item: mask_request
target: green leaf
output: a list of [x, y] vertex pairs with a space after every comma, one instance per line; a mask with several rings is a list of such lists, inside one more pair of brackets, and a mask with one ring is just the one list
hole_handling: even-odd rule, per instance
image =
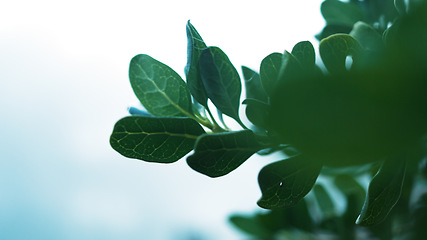
[[147, 116], [134, 116], [123, 118], [116, 123], [112, 134], [110, 138], [110, 143], [113, 149], [126, 157], [139, 159], [150, 162], [167, 163], [171, 163], [176, 161], [183, 157], [193, 149], [195, 141], [199, 135], [205, 133], [202, 127], [194, 120], [190, 118], [147, 117]]
[[268, 103], [268, 97], [265, 91], [262, 86], [260, 76], [258, 73], [248, 67], [242, 66], [242, 70], [245, 83], [246, 97], [246, 98], [250, 98], [258, 100], [264, 102]]
[[320, 33], [315, 36], [319, 41], [334, 34], [341, 33], [348, 34], [352, 30], [352, 26], [347, 26], [336, 24], [329, 24], [324, 27]]
[[291, 52], [300, 63], [303, 68], [306, 69], [311, 69], [314, 67], [315, 63], [315, 51], [313, 45], [308, 41], [301, 41], [294, 46]]
[[194, 98], [198, 102], [205, 107], [207, 107], [207, 99], [208, 99], [206, 91], [201, 78], [200, 71], [199, 62], [200, 56], [203, 50], [207, 48], [207, 47], [202, 38], [193, 25], [188, 20], [186, 28], [188, 45], [187, 52], [187, 64], [185, 68], [185, 73], [188, 87], [191, 93]]
[[361, 212], [355, 224], [366, 226], [378, 224], [384, 220], [397, 202], [399, 200], [405, 175], [406, 165], [406, 161], [401, 159], [387, 159], [374, 177], [369, 185], [367, 196]]
[[279, 86], [283, 86], [283, 84], [287, 84], [291, 83], [293, 84], [296, 82], [301, 82], [302, 79], [306, 79], [310, 72], [311, 74], [312, 72], [313, 71], [308, 71], [303, 69], [300, 63], [293, 54], [292, 54], [287, 51], [285, 51], [285, 53], [281, 56], [283, 56], [282, 61], [282, 65], [279, 72], [279, 76], [278, 81], [279, 85], [276, 86], [274, 90], [276, 94], [281, 95], [282, 93], [277, 91], [277, 90]]
[[234, 170], [238, 167], [257, 151], [264, 147], [257, 141], [254, 133], [249, 130], [242, 130], [244, 131], [209, 134], [202, 135], [196, 142], [194, 154], [187, 158], [187, 162], [190, 167], [196, 171], [211, 177], [219, 177], [227, 174]]
[[269, 96], [272, 96], [275, 90], [277, 83], [278, 83], [278, 79], [281, 66], [282, 66], [283, 54], [279, 53], [272, 53], [263, 59], [261, 63], [260, 70], [260, 75], [262, 87]]
[[328, 71], [333, 74], [341, 74], [347, 72], [345, 64], [346, 58], [348, 56], [352, 56], [353, 60], [352, 69], [358, 62], [358, 58], [360, 58], [362, 49], [358, 41], [351, 36], [347, 34], [335, 34], [323, 39], [320, 43], [319, 48], [319, 52], [323, 62]]
[[200, 68], [202, 80], [209, 98], [219, 111], [227, 115], [240, 122], [239, 113], [238, 115], [239, 110], [241, 89], [241, 83], [239, 75], [227, 56], [222, 50], [217, 47], [209, 47], [202, 52], [200, 58]]
[[242, 104], [246, 104], [246, 115], [249, 121], [255, 125], [264, 129], [268, 129], [267, 118], [269, 114], [269, 105], [263, 102], [253, 99], [245, 99]]
[[[297, 231], [308, 232], [312, 232], [314, 229], [314, 223], [312, 217], [311, 217], [307, 207], [306, 201], [300, 201], [294, 208], [278, 209], [268, 211], [264, 211], [251, 215], [235, 214], [230, 217], [230, 221], [234, 226], [247, 233], [259, 237], [255, 239], [278, 239], [277, 237], [280, 233], [287, 232], [297, 229]], [[296, 238], [294, 239], [307, 239], [305, 238]]]
[[137, 97], [148, 112], [153, 115], [158, 116], [191, 116], [192, 109], [191, 96], [186, 84], [179, 75], [168, 66], [160, 62], [145, 54], [141, 54], [136, 56], [131, 60], [129, 72], [130, 83]]
[[350, 33], [349, 35], [356, 39], [364, 49], [372, 51], [378, 51], [383, 49], [384, 47], [384, 43], [382, 39], [382, 37], [373, 27], [366, 23], [362, 22], [358, 21], [360, 22], [355, 23], [353, 29]]
[[329, 194], [323, 186], [319, 184], [316, 184], [313, 189], [314, 196], [315, 196], [319, 207], [322, 213], [323, 219], [330, 218], [336, 215], [335, 208], [334, 204]]
[[236, 215], [231, 216], [229, 220], [235, 227], [244, 232], [251, 235], [261, 239], [269, 239], [274, 235], [274, 231], [273, 231], [269, 228], [268, 227], [270, 226], [265, 226], [265, 222], [262, 221], [264, 216], [264, 220], [265, 219], [265, 215], [258, 214], [254, 216]]
[[407, 9], [406, 5], [405, 0], [394, 0], [394, 4], [396, 9], [400, 15], [404, 15], [405, 14]]
[[304, 159], [299, 155], [288, 159], [269, 164], [260, 171], [258, 178], [259, 185], [262, 193], [262, 198], [258, 201], [258, 205], [263, 208], [270, 209], [289, 207], [296, 205], [308, 193], [309, 193], [315, 183], [321, 169], [321, 164], [311, 162]]
[[335, 25], [337, 24], [352, 27], [354, 23], [358, 21], [362, 21], [366, 20], [366, 16], [363, 8], [359, 5], [352, 2], [343, 2], [336, 0], [325, 0], [321, 5], [321, 12], [328, 25], [330, 24]]

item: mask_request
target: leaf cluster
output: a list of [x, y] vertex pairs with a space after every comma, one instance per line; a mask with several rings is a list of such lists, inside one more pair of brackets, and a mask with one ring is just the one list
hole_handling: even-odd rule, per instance
[[[418, 163], [426, 155], [425, 138], [427, 131], [427, 63], [425, 59], [427, 52], [427, 4], [419, 1], [381, 0], [350, 1], [326, 0], [320, 7], [327, 26], [317, 36], [320, 41], [318, 52], [324, 65], [316, 64], [316, 52], [310, 41], [300, 41], [289, 51], [271, 53], [261, 61], [259, 73], [245, 66], [241, 68], [243, 80], [225, 53], [217, 46], [208, 46], [191, 23], [187, 22], [187, 64], [185, 68], [185, 81], [170, 67], [145, 54], [136, 55], [130, 62], [129, 75], [132, 88], [145, 110], [129, 109], [132, 115], [117, 121], [110, 139], [111, 146], [124, 156], [150, 162], [172, 163], [188, 155], [187, 162], [192, 169], [210, 177], [219, 177], [228, 174], [240, 166], [254, 154], [266, 155], [278, 151], [284, 153], [284, 158], [267, 165], [259, 172], [258, 180], [262, 195], [257, 205], [267, 209], [282, 209], [251, 217], [235, 216], [230, 219], [238, 227], [262, 239], [273, 238], [279, 232], [290, 233], [297, 229], [310, 233], [328, 232], [345, 239], [355, 239], [358, 226], [371, 226], [391, 223], [386, 217], [390, 214], [400, 216], [410, 210], [406, 204], [397, 204], [401, 194], [406, 202], [414, 186], [413, 179], [419, 175]], [[329, 190], [316, 182], [319, 176], [328, 176], [345, 197], [347, 206], [343, 214], [337, 212]], [[312, 191], [320, 215], [316, 217], [302, 199]], [[223, 114], [233, 119], [243, 128], [239, 130], [230, 130], [223, 120]], [[240, 104], [245, 104], [245, 115], [252, 125], [248, 128], [244, 125], [239, 114]], [[366, 190], [359, 183], [356, 177], [364, 174], [372, 179]], [[370, 230], [371, 234], [385, 239], [384, 231]], [[246, 92], [245, 98], [241, 103], [242, 81]], [[293, 221], [298, 216], [307, 221]], [[215, 108], [218, 116], [211, 114]], [[277, 223], [279, 218], [288, 220]], [[390, 213], [396, 205], [395, 213]]]

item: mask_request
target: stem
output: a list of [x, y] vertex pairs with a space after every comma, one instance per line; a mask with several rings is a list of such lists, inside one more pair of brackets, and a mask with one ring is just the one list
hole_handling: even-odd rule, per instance
[[235, 120], [237, 121], [237, 122], [243, 129], [248, 130], [248, 129], [239, 118]]
[[208, 107], [206, 109], [209, 115], [212, 120], [213, 124], [213, 128], [210, 129], [214, 132], [224, 132], [225, 130], [219, 126], [219, 125], [216, 121]]

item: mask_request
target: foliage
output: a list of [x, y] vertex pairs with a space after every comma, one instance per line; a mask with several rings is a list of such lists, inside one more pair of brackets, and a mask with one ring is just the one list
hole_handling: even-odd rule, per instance
[[[256, 153], [264, 155], [279, 151], [284, 153], [284, 159], [269, 164], [260, 171], [258, 180], [262, 195], [258, 203], [260, 207], [274, 210], [252, 216], [236, 215], [230, 219], [236, 226], [258, 238], [265, 239], [306, 237], [315, 238], [323, 235], [343, 239], [370, 238], [390, 239], [394, 236], [406, 239], [417, 239], [425, 231], [419, 221], [425, 220], [427, 194], [421, 194], [413, 189], [425, 188], [426, 166], [424, 158], [427, 153], [425, 137], [427, 130], [427, 60], [427, 4], [422, 1], [384, 0], [347, 1], [327, 0], [320, 7], [327, 26], [316, 36], [320, 40], [319, 53], [324, 67], [317, 65], [315, 49], [309, 41], [301, 41], [289, 52], [269, 54], [261, 62], [259, 73], [245, 66], [242, 69], [246, 98], [242, 103], [246, 106], [246, 116], [252, 125], [248, 129], [241, 120], [239, 113], [242, 88], [240, 75], [225, 53], [218, 47], [208, 47], [192, 24], [187, 22], [188, 51], [185, 81], [171, 68], [147, 55], [137, 55], [131, 60], [129, 74], [132, 88], [146, 110], [131, 109], [132, 116], [117, 121], [110, 139], [111, 146], [124, 156], [150, 162], [167, 163], [175, 162], [194, 150], [187, 158], [188, 165], [196, 171], [213, 178], [229, 174]], [[235, 120], [243, 129], [230, 130], [222, 120], [223, 113]], [[333, 189], [338, 189], [345, 200], [345, 209], [338, 212]], [[368, 189], [361, 182], [364, 177], [371, 179]], [[219, 117], [214, 117], [211, 111], [214, 105]], [[348, 57], [353, 61], [349, 67]]]

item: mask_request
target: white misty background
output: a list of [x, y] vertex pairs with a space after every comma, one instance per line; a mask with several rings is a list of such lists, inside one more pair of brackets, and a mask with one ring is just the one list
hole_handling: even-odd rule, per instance
[[235, 212], [248, 213], [261, 210], [255, 205], [260, 196], [257, 181], [258, 170], [272, 159], [254, 156], [235, 171], [224, 177], [212, 179], [191, 170], [186, 164], [185, 159], [169, 165], [148, 163], [123, 157], [110, 148], [108, 140], [115, 122], [128, 114], [127, 106], [139, 106], [128, 81], [128, 65], [135, 54], [145, 53], [170, 66], [182, 76], [186, 60], [187, 44], [185, 26], [189, 18], [209, 46], [218, 46], [225, 52], [240, 73], [242, 64], [258, 71], [262, 58], [273, 52], [290, 51], [298, 41], [309, 40], [317, 47], [317, 42], [313, 36], [321, 30], [324, 24], [320, 12], [320, 1], [306, 0], [221, 1], [145, 1], [81, 1], [35, 1], [23, 0], [19, 1], [6, 1], [0, 4], [0, 108], [2, 112], [0, 122], [0, 239], [71, 239], [166, 239], [243, 239], [243, 235], [228, 224], [227, 217]]

